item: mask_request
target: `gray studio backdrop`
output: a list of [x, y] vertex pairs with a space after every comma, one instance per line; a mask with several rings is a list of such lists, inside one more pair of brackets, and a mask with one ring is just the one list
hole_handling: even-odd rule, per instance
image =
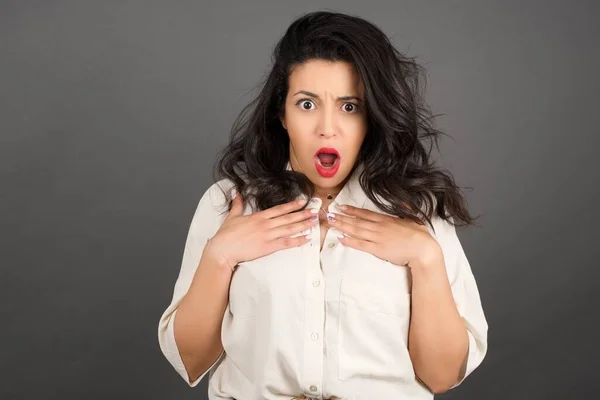
[[211, 183], [210, 172], [216, 151], [225, 144], [231, 124], [268, 68], [270, 51], [289, 23], [304, 12], [327, 8], [362, 16], [378, 24], [401, 50], [423, 62], [429, 73], [427, 98], [438, 118], [436, 124], [453, 138], [443, 138], [440, 164], [451, 170], [483, 227], [458, 231], [478, 282], [490, 328], [488, 357], [464, 384], [439, 399], [589, 399], [598, 387], [598, 356], [597, 297], [592, 297], [600, 274], [598, 235], [599, 135], [599, 5], [592, 1], [377, 1], [220, 2], [166, 1], [0, 1], [0, 227], [0, 345], [0, 399], [101, 399], [119, 396], [134, 399], [206, 399], [206, 382], [191, 390], [160, 354], [156, 334], [158, 319], [170, 300], [179, 269], [186, 233], [198, 200]]

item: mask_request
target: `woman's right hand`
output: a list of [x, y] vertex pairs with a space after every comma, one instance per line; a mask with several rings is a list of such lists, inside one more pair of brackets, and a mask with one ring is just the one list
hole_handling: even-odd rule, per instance
[[318, 223], [318, 217], [314, 210], [308, 209], [297, 211], [305, 204], [305, 200], [297, 200], [279, 205], [248, 215], [243, 215], [243, 202], [239, 192], [232, 201], [232, 208], [219, 229], [206, 245], [206, 251], [225, 262], [233, 269], [238, 263], [255, 259], [283, 249], [299, 246], [311, 240], [304, 235], [294, 238], [290, 237]]

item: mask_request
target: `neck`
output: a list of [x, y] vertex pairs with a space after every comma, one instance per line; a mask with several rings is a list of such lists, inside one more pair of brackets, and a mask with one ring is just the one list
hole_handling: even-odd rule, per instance
[[327, 188], [320, 187], [315, 185], [315, 196], [321, 198], [323, 205], [329, 205], [337, 195], [338, 195], [349, 180], [352, 174], [349, 174], [339, 185], [335, 187]]
[[315, 196], [321, 199], [323, 204], [327, 204], [331, 203], [341, 190], [341, 188], [340, 187], [328, 188], [323, 188], [315, 187]]

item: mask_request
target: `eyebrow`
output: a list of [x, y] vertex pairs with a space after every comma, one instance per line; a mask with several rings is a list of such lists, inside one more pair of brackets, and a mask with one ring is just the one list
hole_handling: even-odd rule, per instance
[[[361, 103], [362, 103], [362, 99], [356, 96], [341, 96], [343, 97], [338, 97], [337, 100], [340, 101], [355, 100]], [[303, 94], [314, 98], [319, 99], [319, 97], [317, 94], [307, 91], [302, 90], [297, 92], [292, 96], [295, 96], [299, 94]]]

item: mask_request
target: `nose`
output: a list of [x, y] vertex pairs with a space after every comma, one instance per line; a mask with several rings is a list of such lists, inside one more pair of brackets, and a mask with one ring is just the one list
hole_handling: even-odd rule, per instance
[[327, 139], [335, 136], [336, 129], [336, 125], [335, 110], [327, 110], [322, 113], [319, 130], [319, 136]]

